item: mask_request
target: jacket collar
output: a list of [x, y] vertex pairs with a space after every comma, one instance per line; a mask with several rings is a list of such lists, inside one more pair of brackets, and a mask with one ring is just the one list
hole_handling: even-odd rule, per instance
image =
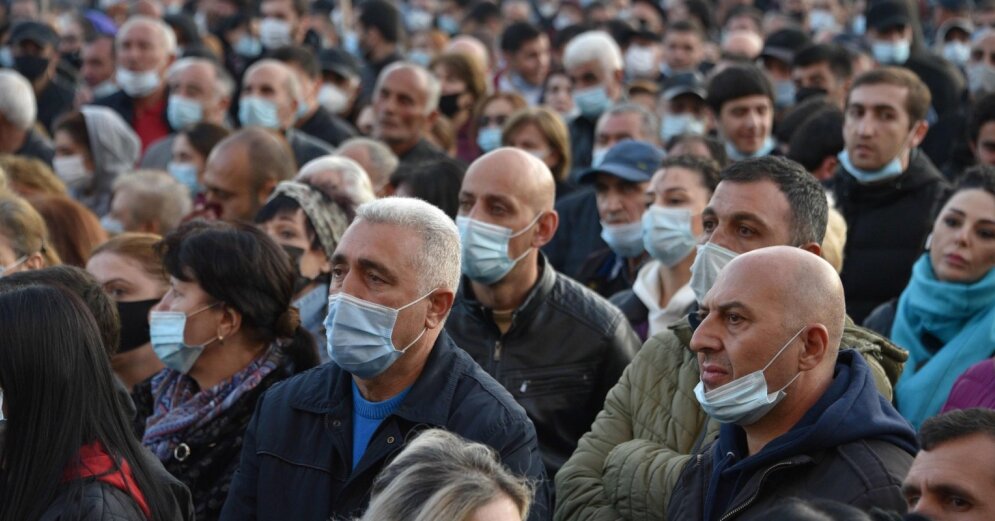
[[[537, 281], [533, 286], [522, 303], [514, 311], [513, 316], [527, 317], [533, 315], [535, 310], [548, 298], [556, 282], [556, 272], [548, 262], [544, 253], [540, 251], [538, 259], [540, 273]], [[469, 279], [464, 276], [457, 294], [457, 300], [478, 314], [490, 316], [493, 310], [487, 309], [477, 301], [472, 289]]]

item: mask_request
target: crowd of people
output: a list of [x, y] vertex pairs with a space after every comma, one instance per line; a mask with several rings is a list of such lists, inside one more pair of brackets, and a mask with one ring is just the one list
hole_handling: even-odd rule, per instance
[[605, 521], [613, 520], [962, 521], [995, 519], [995, 0], [6, 0], [0, 14], [0, 521], [70, 520]]

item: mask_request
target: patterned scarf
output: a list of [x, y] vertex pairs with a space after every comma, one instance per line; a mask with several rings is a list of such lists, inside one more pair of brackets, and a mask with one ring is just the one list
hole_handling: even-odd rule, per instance
[[165, 369], [153, 377], [151, 384], [153, 400], [153, 412], [146, 422], [146, 429], [142, 442], [149, 449], [162, 461], [166, 461], [188, 432], [206, 425], [226, 412], [243, 396], [252, 390], [270, 373], [281, 365], [285, 356], [282, 350], [274, 343], [264, 353], [231, 377], [206, 390], [199, 390], [195, 380], [185, 374], [169, 369]]

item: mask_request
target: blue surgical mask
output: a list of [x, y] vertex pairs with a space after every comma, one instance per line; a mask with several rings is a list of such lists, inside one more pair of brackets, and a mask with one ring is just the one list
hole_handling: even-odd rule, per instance
[[776, 146], [776, 142], [772, 136], [767, 136], [762, 147], [752, 154], [748, 154], [738, 151], [730, 140], [727, 140], [724, 145], [727, 155], [731, 160], [736, 161], [751, 158], [764, 157], [770, 154]]
[[213, 342], [213, 338], [205, 343], [190, 345], [184, 343], [185, 324], [188, 318], [220, 304], [215, 303], [188, 314], [174, 311], [152, 311], [149, 315], [150, 340], [155, 354], [165, 366], [175, 371], [185, 374], [189, 372], [207, 345]]
[[691, 278], [689, 284], [695, 294], [697, 302], [702, 302], [708, 291], [712, 288], [722, 269], [734, 258], [739, 254], [711, 242], [707, 242], [703, 245], [698, 245], [696, 257], [691, 267]]
[[510, 239], [521, 235], [534, 226], [543, 213], [539, 213], [530, 224], [516, 232], [508, 228], [480, 221], [463, 216], [457, 216], [456, 221], [459, 230], [462, 248], [462, 271], [469, 279], [482, 284], [492, 284], [504, 278], [514, 267], [523, 258], [530, 252], [531, 247], [514, 259], [509, 257], [508, 249]]
[[598, 85], [584, 89], [576, 89], [573, 94], [573, 99], [581, 114], [585, 117], [591, 119], [597, 118], [610, 106], [611, 101], [604, 86]]
[[755, 423], [764, 416], [786, 396], [784, 390], [801, 375], [799, 371], [785, 386], [770, 394], [764, 372], [786, 350], [805, 328], [803, 327], [791, 337], [763, 368], [709, 391], [705, 391], [703, 382], [699, 381], [694, 390], [696, 398], [706, 413], [720, 423], [744, 426]]
[[370, 379], [382, 374], [416, 342], [422, 337], [427, 329], [423, 329], [418, 336], [402, 349], [396, 349], [392, 340], [392, 335], [399, 312], [430, 296], [430, 292], [407, 304], [396, 309], [367, 301], [343, 292], [330, 295], [328, 303], [328, 313], [324, 322], [327, 339], [326, 347], [330, 359], [347, 372], [362, 379]]
[[360, 48], [358, 34], [352, 31], [350, 31], [345, 33], [342, 39], [342, 48], [348, 53], [357, 58], [362, 58], [362, 52]]
[[501, 146], [501, 128], [495, 127], [486, 127], [478, 131], [477, 143], [482, 152], [486, 153], [496, 149]]
[[451, 36], [460, 32], [460, 26], [458, 21], [450, 15], [446, 14], [437, 17], [437, 27], [443, 32]]
[[308, 103], [303, 100], [299, 100], [297, 110], [295, 116], [296, 120], [299, 121], [303, 120], [307, 115], [310, 109]]
[[644, 213], [642, 219], [643, 242], [645, 249], [653, 259], [657, 260], [669, 267], [673, 266], [685, 259], [694, 249], [697, 242], [691, 228], [691, 212], [685, 209], [669, 208], [656, 205], [652, 205]]
[[180, 130], [192, 125], [200, 122], [203, 118], [203, 106], [198, 102], [189, 98], [175, 94], [169, 97], [167, 108], [167, 119], [171, 127], [175, 130]]
[[248, 34], [245, 34], [237, 40], [233, 46], [233, 50], [240, 56], [246, 58], [254, 58], [262, 53], [262, 44], [260, 40]]
[[779, 80], [775, 82], [775, 106], [778, 108], [785, 108], [790, 107], [795, 103], [796, 87], [792, 80]]
[[432, 56], [428, 53], [422, 50], [410, 50], [407, 55], [407, 60], [423, 67], [428, 68], [432, 60]]
[[898, 157], [895, 158], [880, 169], [876, 171], [868, 171], [860, 169], [853, 165], [849, 157], [848, 153], [844, 148], [837, 156], [841, 166], [861, 184], [875, 183], [895, 178], [901, 176], [904, 172]]
[[904, 65], [909, 58], [911, 49], [911, 43], [907, 40], [892, 41], [873, 41], [871, 45], [872, 55], [877, 62], [883, 65]]
[[866, 17], [862, 14], [858, 14], [860, 15], [855, 16], [852, 22], [851, 26], [851, 30], [854, 35], [861, 36], [865, 34], [866, 30]]
[[104, 230], [113, 235], [124, 233], [125, 231], [124, 227], [120, 220], [112, 217], [109, 213], [100, 219], [100, 223]]
[[254, 96], [249, 96], [241, 98], [239, 106], [239, 119], [243, 127], [254, 126], [259, 126], [271, 129], [280, 129], [281, 125], [279, 119], [277, 106], [272, 102], [266, 99]]
[[602, 228], [601, 237], [608, 245], [614, 253], [623, 258], [634, 258], [639, 256], [645, 251], [644, 248], [642, 232], [642, 222], [638, 221], [630, 223], [615, 225], [608, 224], [602, 221]]
[[591, 167], [598, 167], [603, 161], [609, 150], [609, 148], [594, 148], [592, 153]]
[[675, 137], [682, 134], [705, 135], [705, 123], [690, 114], [667, 114], [663, 119], [661, 126], [660, 135], [662, 140], [665, 144]]
[[966, 64], [970, 58], [971, 48], [969, 44], [957, 41], [945, 43], [942, 49], [942, 53], [943, 57], [956, 65], [962, 66]]
[[199, 184], [197, 167], [194, 163], [170, 162], [167, 165], [167, 172], [176, 180], [187, 187], [192, 197], [202, 192], [202, 188]]

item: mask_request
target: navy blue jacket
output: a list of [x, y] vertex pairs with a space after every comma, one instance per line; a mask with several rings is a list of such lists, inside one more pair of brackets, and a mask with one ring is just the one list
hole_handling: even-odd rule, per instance
[[854, 350], [842, 350], [837, 361], [833, 382], [820, 399], [792, 429], [773, 440], [759, 452], [749, 456], [743, 428], [733, 424], [722, 424], [718, 440], [687, 464], [671, 497], [667, 518], [677, 520], [764, 519], [764, 512], [783, 498], [794, 497], [830, 499], [866, 509], [874, 507], [903, 512], [907, 508], [900, 486], [917, 450], [915, 433], [909, 423], [877, 391], [868, 366]]
[[530, 520], [550, 519], [552, 513], [547, 483], [534, 427], [524, 411], [500, 384], [491, 378], [443, 332], [433, 347], [422, 373], [396, 411], [380, 424], [356, 468], [352, 470], [352, 375], [330, 362], [275, 385], [258, 401], [256, 412], [245, 433], [240, 467], [236, 472], [220, 519], [225, 520], [317, 520], [358, 517], [367, 506], [374, 478], [416, 432], [436, 426], [494, 448], [507, 468], [540, 483]]

